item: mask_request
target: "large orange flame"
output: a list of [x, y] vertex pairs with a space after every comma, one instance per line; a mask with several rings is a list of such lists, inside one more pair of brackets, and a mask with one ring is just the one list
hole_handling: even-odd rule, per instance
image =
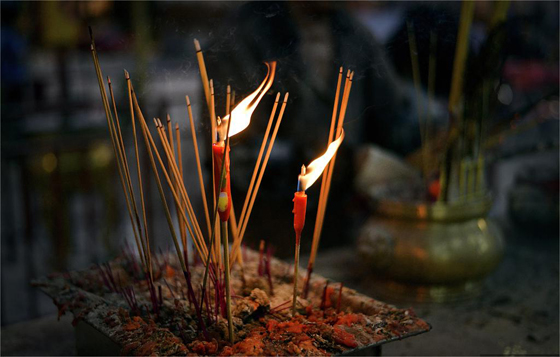
[[329, 145], [327, 151], [323, 155], [316, 159], [305, 169], [305, 173], [298, 176], [299, 182], [299, 189], [303, 191], [307, 190], [320, 176], [324, 170], [327, 165], [336, 153], [342, 142], [344, 138], [344, 131], [342, 131], [339, 137], [333, 142]]
[[[250, 123], [252, 114], [262, 98], [270, 88], [272, 85], [275, 77], [276, 61], [265, 63], [268, 69], [266, 77], [256, 90], [245, 98], [232, 110], [231, 115], [232, 120], [229, 131], [229, 136], [231, 137], [246, 129]], [[228, 115], [222, 119], [221, 124], [222, 124], [220, 130], [225, 131], [219, 136], [225, 138], [225, 132], [230, 115]]]

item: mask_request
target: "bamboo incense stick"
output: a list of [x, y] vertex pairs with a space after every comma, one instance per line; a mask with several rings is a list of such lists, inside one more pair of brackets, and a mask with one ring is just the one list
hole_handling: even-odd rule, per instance
[[[120, 158], [131, 198], [134, 212], [137, 221], [138, 229], [141, 233], [142, 229], [142, 226], [140, 222], [136, 201], [130, 176], [130, 172], [127, 159], [121, 132], [115, 100], [110, 77], [108, 77], [108, 83], [110, 96], [114, 111], [114, 116], [112, 122], [112, 129], [118, 139], [117, 144], [120, 154]], [[149, 241], [147, 233], [147, 230], [144, 230], [144, 238], [140, 233], [140, 237], [144, 243], [144, 253], [146, 257], [146, 261], [149, 274], [151, 281], [153, 281], [153, 276]]]
[[206, 102], [209, 110], [210, 110], [210, 92], [208, 82], [208, 77], [204, 59], [200, 44], [198, 40], [194, 38], [194, 42], [196, 53], [198, 63], [202, 82], [205, 95]]
[[111, 115], [108, 102], [100, 67], [98, 61], [96, 48], [91, 27], [88, 27], [91, 40], [91, 45], [90, 47], [95, 68], [101, 95], [111, 139], [113, 147], [114, 154], [117, 159], [117, 166], [122, 187], [130, 217], [137, 246], [141, 261], [144, 267], [144, 271], [147, 271], [147, 264], [144, 257], [143, 246], [143, 241], [140, 237], [140, 232], [137, 231], [137, 227], [134, 220], [133, 211], [131, 207], [131, 204], [126, 187], [123, 171], [121, 167], [121, 164], [117, 150], [117, 146], [115, 140], [115, 134], [112, 129], [111, 120]]
[[[338, 108], [340, 93], [340, 89], [343, 73], [343, 67], [341, 66], [339, 70], [332, 113], [327, 146], [331, 144], [334, 139], [334, 130], [336, 126], [336, 120]], [[313, 240], [316, 240], [319, 233], [320, 221], [321, 213], [324, 200], [324, 196], [326, 185], [326, 175], [321, 175], [321, 185], [319, 198], [319, 202], [317, 212], [317, 216], [315, 224], [313, 236]], [[308, 296], [307, 295], [308, 287], [308, 282], [310, 275], [312, 267], [308, 266], [308, 275], [305, 283], [304, 292], [304, 297]]]
[[140, 195], [142, 210], [143, 214], [144, 228], [146, 237], [148, 237], [147, 219], [146, 212], [144, 195], [142, 179], [140, 161], [136, 129], [135, 119], [131, 92], [132, 94], [131, 82], [129, 73], [125, 70], [124, 70], [126, 82], [127, 82], [127, 89], [129, 101], [129, 106], [133, 131], [133, 135], [135, 150], [137, 173], [138, 184]]
[[270, 140], [264, 160], [262, 164], [262, 169], [260, 170], [256, 185], [254, 189], [253, 195], [249, 204], [248, 210], [245, 218], [245, 222], [240, 232], [237, 246], [232, 249], [233, 252], [238, 252], [235, 254], [240, 254], [239, 248], [244, 236], [248, 221], [260, 186], [267, 164], [269, 158], [283, 117], [289, 95], [287, 92], [284, 97], [284, 98], [276, 124]]
[[[192, 238], [198, 253], [202, 252], [205, 253], [205, 244], [196, 231], [191, 225], [194, 226], [191, 215], [188, 216], [191, 220], [189, 226], [182, 203], [185, 197], [183, 191], [179, 189], [179, 192], [183, 198], [182, 202], [179, 195], [175, 189], [174, 184], [175, 181], [170, 177], [152, 138], [148, 131], [150, 143], [152, 144], [162, 171], [170, 187], [174, 200], [175, 198], [176, 205], [183, 218], [187, 228]], [[154, 120], [160, 140], [164, 143], [166, 139], [166, 135], [160, 121]], [[164, 145], [164, 150], [168, 158], [170, 158], [169, 149]], [[172, 172], [173, 178], [177, 178], [177, 171], [171, 170]], [[171, 169], [173, 169], [173, 165], [171, 165]]]
[[[328, 170], [323, 174], [326, 179], [326, 185], [324, 195], [323, 205], [319, 219], [319, 230], [315, 240], [315, 235], [312, 243], [312, 248], [308, 266], [309, 275], [312, 272], [320, 240], [322, 229], [322, 227], [328, 201], [328, 197], [330, 190], [330, 186], [337, 155], [335, 154], [325, 169]], [[342, 133], [342, 127], [344, 122], [349, 96], [351, 89], [354, 72], [351, 72], [346, 81], [337, 124], [336, 138], [339, 138]]]
[[426, 145], [426, 127], [422, 107], [422, 91], [421, 87], [422, 87], [419, 64], [415, 32], [413, 24], [407, 20], [407, 28], [409, 43], [409, 48], [414, 85], [416, 93], [417, 112], [421, 142], [422, 154], [422, 172], [426, 188], [427, 186], [427, 168]]
[[226, 116], [229, 115], [230, 115], [231, 103], [231, 89], [230, 85], [228, 85], [226, 91], [226, 112], [225, 110]]
[[[217, 140], [217, 127], [215, 107], [214, 88], [212, 79], [209, 80], [210, 100], [210, 105], [209, 109], [210, 113], [211, 129], [211, 143], [215, 144]], [[213, 228], [219, 233], [215, 235], [216, 242], [214, 245], [214, 253], [219, 263], [219, 267], [223, 266], [221, 259], [219, 239], [221, 235], [219, 234], [220, 230], [220, 226], [218, 222], [216, 222], [216, 226]], [[211, 150], [212, 156], [212, 182], [216, 182], [214, 171], [214, 155], [213, 150]], [[212, 190], [213, 194], [213, 204], [216, 205], [217, 198], [215, 190]]]
[[[179, 169], [181, 175], [181, 179], [184, 183], [183, 169], [182, 154], [181, 140], [179, 124], [175, 123], [176, 140], [177, 146], [177, 154]], [[186, 235], [185, 224], [179, 212], [177, 212], [179, 224], [181, 239], [183, 246], [184, 254], [187, 254], [188, 249], [187, 244], [187, 239]], [[184, 210], [184, 205], [183, 208]]]
[[194, 125], [192, 110], [190, 101], [189, 96], [186, 96], [186, 100], [187, 104], [188, 114], [193, 142], [193, 146], [194, 148], [200, 187], [206, 221], [207, 222], [208, 236], [212, 235], [211, 234], [211, 225], [208, 207], [202, 171], [199, 152], [197, 139], [196, 132]]
[[[155, 162], [151, 148], [152, 146], [160, 164], [162, 171], [170, 185], [171, 191], [176, 201], [180, 203], [180, 201], [172, 185], [171, 186], [172, 181], [169, 176], [157, 149], [138, 104], [135, 93], [133, 91], [133, 99], [135, 108], [138, 115], [145, 141], [147, 147], [152, 168], [156, 177], [156, 181], [158, 184], [158, 191], [160, 191], [160, 197], [164, 206], [166, 216], [173, 240], [176, 245], [176, 249], [178, 249], [178, 245], [176, 236], [171, 218], [161, 183]], [[196, 235], [192, 234], [196, 249], [200, 255], [204, 254], [204, 248], [205, 250], [204, 242], [197, 242]], [[186, 268], [182, 255], [179, 258], [184, 268]], [[186, 215], [181, 208], [181, 212], [186, 220]], [[180, 254], [180, 250], [178, 250], [178, 254]], [[203, 244], [196, 244], [201, 243]]]
[[142, 130], [152, 169], [155, 176], [159, 194], [163, 204], [166, 218], [172, 237], [178, 258], [182, 267], [183, 271], [188, 271], [180, 249], [173, 225], [170, 212], [167, 203], [163, 189], [154, 159], [150, 143], [155, 147], [146, 123], [138, 105], [135, 93], [133, 91], [133, 100], [138, 117], [140, 121]]
[[[158, 161], [160, 162], [160, 166], [162, 166], [162, 171], [164, 171], [164, 176], [168, 179], [168, 183], [170, 186], [175, 200], [178, 213], [179, 216], [184, 215], [185, 209], [182, 203], [182, 201], [176, 198], [180, 195], [175, 192], [179, 191], [183, 197], [184, 197], [182, 192], [178, 186], [174, 186], [172, 182], [169, 178], [168, 174], [163, 165], [163, 161], [160, 160], [159, 153], [158, 155]], [[158, 135], [163, 144], [166, 137], [163, 126], [161, 124], [158, 120], [154, 119], [154, 121]], [[193, 238], [193, 241], [198, 239], [195, 244], [200, 242], [200, 237], [193, 232], [193, 228], [189, 224], [185, 216], [185, 223], [189, 232]], [[171, 154], [170, 156], [167, 146], [163, 145], [166, 156], [170, 162]], [[171, 162], [168, 170], [172, 172], [173, 178], [176, 178], [175, 173], [173, 169]], [[174, 181], [177, 182], [177, 180]]]
[[[203, 242], [203, 237], [195, 214], [187, 192], [185, 187], [182, 181], [179, 186], [179, 190], [183, 198], [183, 201], [186, 205], [187, 211], [196, 236], [200, 242]], [[171, 149], [168, 142], [167, 143], [167, 138], [163, 130], [164, 130], [163, 126], [159, 120], [156, 124], [159, 129], [160, 137], [163, 146], [167, 156], [171, 159]], [[178, 181], [180, 177], [179, 171], [173, 159], [171, 161], [173, 163], [171, 166], [171, 171], [174, 176], [175, 180]], [[167, 172], [163, 169], [164, 173]]]
[[474, 13], [474, 1], [467, 0], [462, 2], [461, 13], [458, 35], [457, 36], [457, 43], [454, 62], [449, 102], [449, 111], [457, 115], [458, 105], [462, 95], [462, 89], [464, 77], [464, 72], [469, 46], [469, 35]]
[[265, 132], [257, 158], [246, 196], [243, 206], [240, 218], [240, 228], [243, 229], [246, 214], [249, 203], [252, 197], [255, 180], [259, 171], [261, 161], [272, 126], [276, 112], [280, 97], [280, 93], [278, 92], [273, 106]]

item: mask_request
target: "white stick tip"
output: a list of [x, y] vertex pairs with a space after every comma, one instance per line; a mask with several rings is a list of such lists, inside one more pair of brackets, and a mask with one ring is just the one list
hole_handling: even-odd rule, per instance
[[129, 72], [125, 69], [124, 68], [125, 77], [127, 80], [131, 78], [130, 77]]
[[285, 95], [284, 100], [284, 102], [287, 102], [289, 96], [289, 92], [288, 91]]
[[193, 41], [195, 46], [196, 51], [199, 52], [201, 51], [201, 47], [199, 41], [197, 39], [193, 39], [195, 40]]
[[189, 96], [187, 94], [186, 99], [187, 105], [190, 106], [191, 105]]

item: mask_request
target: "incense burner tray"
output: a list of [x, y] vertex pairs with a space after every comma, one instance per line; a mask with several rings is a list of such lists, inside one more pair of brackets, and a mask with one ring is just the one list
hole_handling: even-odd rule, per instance
[[[291, 309], [293, 266], [272, 257], [265, 258], [256, 252], [244, 250], [244, 271], [236, 265], [232, 270], [233, 305], [235, 340], [233, 344], [227, 341], [227, 321], [218, 303], [214, 314], [215, 291], [208, 289], [203, 310], [203, 332], [193, 304], [189, 302], [186, 280], [173, 254], [154, 256], [154, 280], [155, 301], [148, 292], [148, 280], [138, 275], [137, 264], [130, 258], [118, 258], [111, 262], [82, 271], [51, 275], [31, 282], [51, 297], [59, 310], [59, 316], [70, 311], [74, 316], [73, 324], [76, 328], [77, 353], [83, 355], [277, 355], [374, 355], [379, 353], [381, 345], [429, 331], [432, 326], [416, 316], [412, 309], [400, 309], [363, 295], [336, 283], [315, 274], [310, 281], [308, 297], [298, 299], [298, 315], [292, 318]], [[196, 262], [190, 269], [192, 286], [200, 288], [204, 271], [202, 264]], [[303, 286], [304, 278], [300, 276], [299, 286]]]

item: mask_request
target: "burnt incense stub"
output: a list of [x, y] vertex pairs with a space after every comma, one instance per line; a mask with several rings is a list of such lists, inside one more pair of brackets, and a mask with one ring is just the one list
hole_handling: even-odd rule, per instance
[[[34, 281], [33, 285], [38, 287], [53, 299], [61, 315], [68, 311], [74, 313], [73, 325], [86, 323], [111, 340], [123, 355], [335, 355], [359, 350], [429, 331], [431, 327], [410, 309], [399, 309], [345, 288], [340, 292], [341, 283], [328, 282], [317, 274], [312, 278], [307, 299], [298, 298], [298, 314], [292, 318], [291, 307], [293, 266], [267, 256], [265, 269], [257, 269], [263, 263], [256, 252], [246, 251], [244, 255], [244, 280], [237, 265], [232, 271], [232, 306], [235, 343], [229, 343], [227, 321], [220, 289], [208, 289], [203, 304], [200, 318], [188, 292], [186, 281], [175, 256], [163, 255], [154, 258], [154, 287], [149, 287], [147, 281], [135, 268], [130, 256], [117, 259], [103, 266], [95, 266], [85, 271], [51, 275]], [[200, 290], [204, 269], [201, 264], [190, 267], [191, 284]], [[304, 285], [301, 275], [299, 287]]]

